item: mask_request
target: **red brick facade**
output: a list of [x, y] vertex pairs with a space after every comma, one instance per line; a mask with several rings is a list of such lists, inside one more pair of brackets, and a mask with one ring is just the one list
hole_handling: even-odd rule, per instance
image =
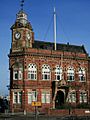
[[[32, 91], [36, 91], [35, 95], [37, 96], [37, 100], [35, 101], [41, 102], [41, 106], [39, 108], [38, 106], [38, 111], [44, 113], [42, 112], [48, 113], [49, 109], [54, 109], [62, 106], [69, 105], [76, 107], [82, 103], [86, 104], [90, 104], [90, 87], [89, 89], [90, 81], [90, 62], [89, 57], [85, 50], [83, 46], [78, 46], [78, 48], [82, 50], [81, 52], [77, 50], [77, 46], [73, 46], [68, 44], [64, 46], [63, 49], [62, 50], [46, 49], [41, 49], [38, 44], [38, 48], [34, 46], [35, 42], [34, 38], [34, 34], [31, 27], [30, 23], [26, 24], [23, 23], [20, 27], [18, 24], [20, 23], [20, 18], [18, 22], [17, 19], [15, 23], [11, 28], [12, 32], [12, 44], [9, 56], [9, 60], [10, 78], [10, 107], [11, 111], [18, 112], [22, 111], [33, 112], [35, 111], [35, 107], [31, 106], [33, 101], [35, 96], [32, 95]], [[44, 76], [46, 80], [44, 80], [43, 81], [42, 67], [43, 65], [47, 65], [51, 68], [49, 72], [47, 70], [47, 74], [50, 72], [49, 80], [47, 80], [48, 76]], [[55, 71], [57, 65], [62, 67], [62, 80], [56, 80]], [[33, 67], [36, 66], [36, 70], [35, 74], [33, 73], [32, 72], [31, 78], [35, 77], [35, 79], [31, 80], [33, 79], [28, 78], [28, 68], [30, 71], [30, 67], [28, 67], [29, 64], [33, 64]], [[69, 78], [74, 80], [70, 81], [68, 79], [68, 69], [70, 66], [74, 68], [73, 70], [74, 72], [74, 76], [71, 75], [70, 77], [75, 77], [73, 78]], [[80, 81], [79, 76], [79, 72], [78, 72], [80, 68], [84, 68], [84, 72], [83, 73], [86, 77]], [[20, 40], [16, 40], [14, 36], [14, 35], [16, 31], [18, 31], [22, 34]], [[30, 32], [31, 37], [27, 44], [27, 32]], [[68, 47], [68, 51], [64, 50], [65, 46]], [[79, 97], [83, 94], [84, 92], [84, 96]], [[75, 53], [74, 48], [76, 48], [76, 52]], [[72, 96], [72, 100], [70, 97], [70, 94]], [[22, 13], [18, 13], [21, 14], [25, 14], [24, 12]], [[75, 94], [71, 94], [69, 93], [74, 93]], [[43, 42], [42, 47], [44, 43], [45, 42]], [[48, 43], [47, 42], [46, 47]], [[73, 74], [73, 72], [70, 73]], [[82, 100], [85, 99], [85, 101]], [[39, 40], [38, 43], [39, 45]]]

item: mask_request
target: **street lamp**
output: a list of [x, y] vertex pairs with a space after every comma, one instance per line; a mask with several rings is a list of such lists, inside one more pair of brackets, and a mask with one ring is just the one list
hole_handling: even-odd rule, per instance
[[[37, 106], [35, 105], [35, 119], [37, 120]], [[35, 103], [36, 105], [37, 99], [37, 91], [35, 91]]]

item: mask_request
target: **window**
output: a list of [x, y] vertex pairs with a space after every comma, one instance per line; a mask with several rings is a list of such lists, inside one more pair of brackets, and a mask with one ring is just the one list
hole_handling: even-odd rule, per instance
[[87, 103], [87, 93], [85, 92], [80, 92], [80, 103]]
[[68, 81], [74, 81], [74, 71], [73, 67], [69, 67], [67, 71], [67, 77]]
[[80, 82], [84, 82], [85, 80], [85, 69], [83, 68], [79, 68], [79, 72], [78, 73]]
[[13, 70], [13, 79], [16, 80], [22, 80], [23, 76], [23, 69], [21, 64], [15, 64]]
[[22, 101], [22, 93], [20, 92], [18, 92], [18, 103], [21, 103]]
[[48, 65], [43, 65], [42, 68], [42, 80], [50, 80], [50, 75], [51, 71], [50, 70], [50, 66]]
[[28, 79], [31, 80], [36, 80], [37, 78], [37, 68], [35, 64], [29, 64], [28, 67]]
[[18, 96], [17, 92], [12, 93], [14, 94], [13, 97], [13, 103], [18, 103]]
[[17, 80], [18, 78], [18, 71], [14, 70], [13, 74], [14, 72], [14, 78], [12, 79]]
[[71, 103], [75, 103], [76, 101], [76, 93], [74, 92], [70, 92], [69, 95], [68, 101]]
[[42, 103], [50, 103], [50, 92], [45, 91], [43, 92], [42, 93]]
[[14, 92], [13, 95], [13, 103], [16, 104], [21, 104], [22, 100], [22, 92]]
[[19, 70], [19, 80], [23, 79], [22, 78], [22, 72], [23, 71]]
[[35, 101], [37, 101], [37, 92], [35, 91], [30, 91], [32, 92], [28, 92], [28, 104], [30, 104]]
[[55, 71], [55, 76], [56, 80], [62, 80], [62, 68], [57, 65]]

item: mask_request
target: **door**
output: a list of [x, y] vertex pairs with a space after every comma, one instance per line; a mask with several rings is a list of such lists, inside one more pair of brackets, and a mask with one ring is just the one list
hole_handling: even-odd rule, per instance
[[57, 91], [57, 93], [55, 101], [55, 108], [59, 109], [64, 103], [64, 95], [63, 91]]

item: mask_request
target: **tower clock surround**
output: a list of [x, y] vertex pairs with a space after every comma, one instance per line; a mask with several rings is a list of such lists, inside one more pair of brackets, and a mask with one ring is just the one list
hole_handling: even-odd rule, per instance
[[15, 40], [16, 39], [17, 40], [21, 38], [21, 33], [17, 31], [14, 33]]

